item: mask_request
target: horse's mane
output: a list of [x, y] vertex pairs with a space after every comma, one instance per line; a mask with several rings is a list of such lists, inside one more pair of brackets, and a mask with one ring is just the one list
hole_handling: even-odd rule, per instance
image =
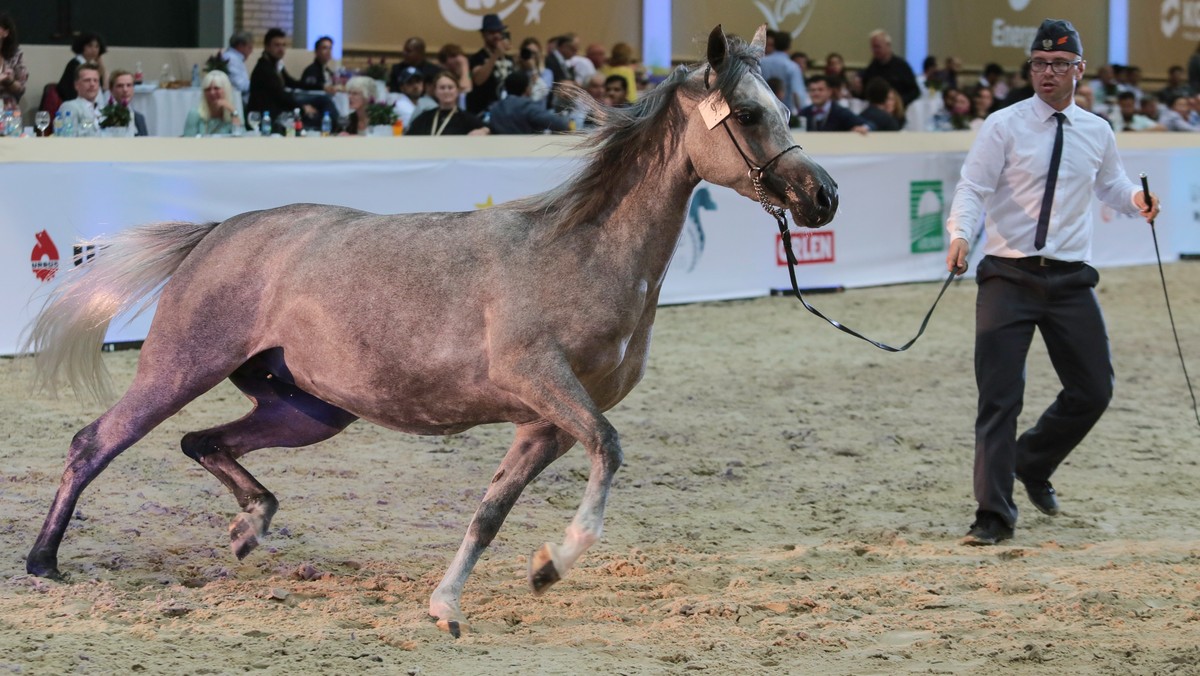
[[[601, 123], [583, 142], [590, 160], [574, 176], [559, 186], [546, 192], [513, 202], [510, 207], [545, 222], [553, 236], [558, 236], [581, 224], [596, 220], [606, 209], [631, 170], [643, 171], [662, 162], [672, 149], [662, 142], [663, 136], [678, 136], [689, 112], [674, 104], [678, 90], [687, 85], [688, 76], [697, 68], [708, 68], [707, 65], [679, 66], [661, 83], [628, 108], [613, 108], [594, 101], [584, 91], [575, 92], [572, 97], [586, 106]], [[756, 70], [763, 51], [735, 37], [729, 39], [726, 59], [712, 72], [715, 77], [712, 86], [720, 90], [726, 100], [731, 100], [738, 83], [749, 70]], [[694, 86], [698, 100], [705, 94]]]

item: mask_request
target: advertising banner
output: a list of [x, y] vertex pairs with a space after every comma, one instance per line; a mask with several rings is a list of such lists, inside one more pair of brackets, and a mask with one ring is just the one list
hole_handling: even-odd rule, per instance
[[792, 51], [805, 51], [814, 63], [822, 63], [829, 52], [840, 52], [848, 65], [863, 67], [870, 61], [868, 33], [878, 28], [887, 31], [891, 35], [896, 52], [902, 54], [905, 36], [904, 3], [889, 0], [704, 0], [674, 1], [672, 5], [672, 53], [674, 61], [697, 62], [704, 56], [707, 37], [716, 24], [722, 24], [725, 31], [749, 40], [760, 25], [767, 24], [769, 28], [789, 32], [792, 36]]
[[1129, 8], [1128, 43], [1129, 62], [1141, 66], [1144, 78], [1165, 79], [1169, 66], [1178, 65], [1186, 68], [1190, 57], [1200, 44], [1200, 0], [1141, 0], [1131, 3]]
[[571, 32], [577, 33], [584, 44], [599, 43], [610, 49], [615, 42], [625, 42], [633, 46], [636, 54], [641, 50], [642, 0], [606, 0], [602, 2], [581, 2], [570, 0], [355, 0], [344, 3], [344, 32], [347, 49], [398, 51], [409, 37], [421, 36], [433, 53], [447, 43], [459, 44], [469, 55], [483, 47], [479, 32], [484, 14], [497, 13], [513, 35], [513, 58], [521, 40], [532, 35], [544, 44], [548, 38]]
[[[937, 56], [941, 64], [946, 56], [960, 57], [966, 70], [979, 71], [988, 63], [998, 63], [1008, 72], [1018, 71], [1028, 57], [1029, 49], [1038, 28], [1045, 18], [1068, 19], [1079, 31], [1090, 73], [1108, 61], [1108, 2], [1082, 2], [1073, 0], [928, 0], [929, 28], [928, 54]], [[920, 64], [913, 64], [915, 70]]]

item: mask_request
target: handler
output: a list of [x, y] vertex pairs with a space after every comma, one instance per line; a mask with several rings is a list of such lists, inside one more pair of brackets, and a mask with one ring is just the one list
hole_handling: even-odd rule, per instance
[[[951, 240], [947, 261], [948, 270], [961, 274], [967, 271], [968, 249], [985, 213], [985, 254], [977, 272], [975, 372], [979, 392], [973, 490], [979, 506], [965, 543], [987, 546], [1012, 537], [1018, 511], [1012, 496], [1015, 478], [1021, 480], [1033, 505], [1047, 515], [1057, 515], [1060, 509], [1049, 477], [1096, 423], [1111, 399], [1114, 380], [1105, 326], [1094, 288], [1100, 276], [1088, 263], [1092, 243], [1091, 193], [1118, 212], [1153, 219], [1159, 211], [1156, 195], [1147, 206], [1140, 189], [1126, 175], [1117, 152], [1114, 134], [1105, 119], [1074, 105], [1074, 92], [1086, 69], [1080, 37], [1069, 21], [1046, 19], [1037, 31], [1029, 62], [1035, 95], [987, 117], [964, 163], [947, 224]], [[1023, 401], [1025, 362], [1036, 326], [1041, 332], [1063, 389], [1034, 426], [1016, 438], [1016, 428]]]

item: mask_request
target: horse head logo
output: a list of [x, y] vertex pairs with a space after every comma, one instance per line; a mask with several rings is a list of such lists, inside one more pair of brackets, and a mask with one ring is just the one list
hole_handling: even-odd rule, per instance
[[[798, 37], [803, 31], [810, 20], [817, 0], [775, 0], [773, 5], [766, 0], [754, 0], [754, 3], [762, 13], [766, 22], [770, 28], [777, 31], [782, 30], [785, 23], [792, 26], [790, 32], [793, 38]], [[788, 19], [794, 15], [795, 19]]]
[[31, 268], [36, 277], [43, 282], [48, 281], [53, 278], [57, 271], [59, 263], [59, 254], [55, 245], [47, 231], [44, 230], [35, 234], [36, 243], [31, 252]]
[[[695, 267], [702, 256], [705, 245], [705, 235], [701, 220], [701, 210], [716, 210], [717, 206], [708, 188], [702, 187], [695, 191], [688, 209], [688, 217], [685, 226], [685, 237], [680, 239], [676, 248], [676, 257], [687, 257], [686, 262], [680, 261], [686, 265], [686, 271], [691, 272]], [[685, 249], [684, 244], [685, 238], [690, 246]]]

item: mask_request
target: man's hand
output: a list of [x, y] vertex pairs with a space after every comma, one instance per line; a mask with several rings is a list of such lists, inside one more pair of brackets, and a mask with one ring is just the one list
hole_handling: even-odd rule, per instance
[[318, 112], [316, 108], [310, 104], [304, 104], [302, 108], [305, 114], [309, 116], [315, 116]]
[[965, 274], [968, 268], [967, 258], [969, 253], [969, 243], [964, 239], [960, 238], [956, 238], [951, 241], [946, 260], [947, 264], [947, 270], [959, 275]]
[[1149, 222], [1155, 219], [1160, 211], [1160, 201], [1156, 193], [1150, 192], [1151, 203], [1149, 210], [1145, 202], [1145, 197], [1142, 191], [1135, 192], [1135, 203], [1144, 218]]

